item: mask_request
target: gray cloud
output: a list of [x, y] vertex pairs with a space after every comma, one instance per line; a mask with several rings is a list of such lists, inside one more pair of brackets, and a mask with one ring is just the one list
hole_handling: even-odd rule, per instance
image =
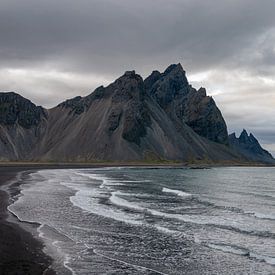
[[244, 126], [256, 134], [260, 140], [275, 152], [274, 128], [275, 84], [273, 77], [275, 70], [275, 2], [271, 0], [223, 0], [141, 0], [137, 1], [121, 0], [61, 0], [55, 1], [19, 0], [0, 0], [0, 90], [12, 90], [17, 91], [39, 104], [50, 107], [69, 97], [87, 94], [101, 84], [106, 84], [122, 74], [125, 70], [134, 69], [144, 77], [154, 69], [162, 70], [170, 63], [181, 62], [195, 87], [205, 86], [215, 98], [227, 121], [230, 131], [240, 131]]

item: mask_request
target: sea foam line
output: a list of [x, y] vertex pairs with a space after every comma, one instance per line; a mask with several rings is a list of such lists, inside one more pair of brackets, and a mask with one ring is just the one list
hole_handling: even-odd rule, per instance
[[259, 219], [271, 220], [275, 220], [275, 215], [264, 214], [256, 212], [252, 214], [254, 215], [254, 216]]
[[[69, 265], [71, 257], [63, 251], [58, 244], [63, 242], [61, 241], [52, 239], [46, 236], [46, 233], [45, 233], [41, 230], [46, 226], [56, 231], [56, 232], [72, 242], [74, 242], [74, 240], [72, 239], [67, 235], [59, 230], [55, 228], [51, 228], [50, 226], [45, 224], [41, 224], [38, 228], [37, 230], [41, 239], [44, 239], [46, 246], [44, 250], [45, 253], [51, 256], [56, 260], [56, 255], [58, 255], [57, 258], [61, 257], [63, 264], [64, 268], [68, 270], [72, 275], [76, 275], [76, 273]], [[53, 269], [55, 269], [54, 266]]]
[[164, 188], [163, 187], [162, 192], [167, 193], [171, 193], [177, 195], [181, 197], [192, 197], [192, 194], [178, 190], [171, 189], [167, 188]]
[[207, 247], [222, 251], [226, 253], [230, 253], [243, 256], [247, 256], [246, 257], [266, 262], [266, 263], [271, 265], [275, 265], [275, 258], [266, 255], [262, 255], [251, 251], [249, 249], [232, 245], [226, 244], [217, 244], [211, 243], [209, 244], [205, 244]]
[[124, 195], [125, 194], [119, 191], [114, 191], [116, 192], [112, 192], [111, 197], [108, 199], [115, 205], [121, 206], [126, 208], [135, 210], [139, 211], [143, 211], [146, 209], [142, 207], [128, 201], [118, 196]]
[[[216, 221], [211, 220], [211, 221], [203, 219], [198, 219], [198, 217], [192, 217], [192, 215], [176, 214], [162, 212], [157, 210], [148, 208], [129, 201], [119, 196], [129, 196], [129, 193], [123, 193], [119, 191], [113, 191], [109, 199], [112, 204], [125, 208], [131, 209], [140, 212], [146, 212], [152, 215], [166, 218], [171, 219], [175, 219], [184, 222], [195, 224], [213, 226], [220, 228], [232, 230], [246, 234], [257, 235], [267, 237], [267, 232], [245, 230], [230, 224], [224, 224], [220, 221]], [[138, 221], [133, 217], [129, 217], [123, 212], [118, 213], [111, 209], [101, 209], [104, 211], [94, 211], [95, 209], [91, 210], [86, 208], [84, 210], [90, 211], [95, 214], [96, 214], [119, 221], [125, 222], [134, 225], [141, 225], [141, 223], [145, 226], [144, 222]], [[173, 193], [180, 190], [174, 190], [166, 188], [164, 191], [173, 191]], [[275, 238], [273, 233], [270, 233], [268, 237]], [[96, 209], [97, 208], [101, 205], [97, 205]], [[74, 200], [73, 198], [70, 199]]]
[[164, 275], [169, 275], [169, 274], [158, 271], [154, 269], [149, 268], [135, 264], [134, 264], [124, 261], [111, 257], [105, 255], [99, 252], [95, 249], [94, 250], [91, 246], [90, 248], [86, 243], [85, 245], [88, 249], [92, 249], [95, 254], [104, 258], [118, 262], [119, 262], [126, 265], [131, 266], [137, 269], [143, 270], [147, 270], [152, 272], [156, 272], [154, 273]]
[[84, 173], [76, 172], [76, 174], [82, 177], [85, 177], [94, 180], [102, 182], [100, 186], [101, 189], [107, 187], [105, 188], [109, 189], [109, 186], [116, 185], [123, 185], [123, 181], [114, 180], [110, 179], [107, 177], [103, 175], [99, 174], [93, 174], [95, 173], [88, 174]]

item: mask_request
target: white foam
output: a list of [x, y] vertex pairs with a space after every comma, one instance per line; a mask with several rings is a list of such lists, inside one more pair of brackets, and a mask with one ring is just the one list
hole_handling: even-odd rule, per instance
[[255, 212], [254, 215], [256, 218], [265, 219], [271, 220], [275, 220], [275, 215], [270, 214], [266, 214]]
[[105, 188], [109, 189], [109, 186], [119, 185], [123, 185], [123, 181], [113, 180], [101, 174], [91, 173], [86, 173], [76, 172], [77, 175], [88, 178], [93, 180], [102, 182], [100, 186], [100, 188]]
[[238, 255], [247, 256], [249, 255], [249, 251], [247, 249], [230, 245], [222, 244], [210, 244], [212, 243], [206, 245], [209, 247], [218, 250], [228, 253], [230, 253]]
[[178, 190], [171, 189], [167, 188], [164, 188], [163, 187], [162, 192], [167, 193], [171, 193], [177, 195], [181, 197], [192, 197], [192, 194]]
[[[108, 218], [114, 219], [118, 221], [124, 222], [135, 225], [145, 225], [145, 223], [140, 215], [136, 214], [127, 213], [122, 210], [112, 208], [111, 206], [100, 204], [97, 199], [104, 195], [99, 189], [93, 188], [84, 187], [80, 184], [76, 184], [66, 183], [65, 185], [72, 188], [78, 192], [73, 196], [70, 199], [73, 204], [89, 212]], [[135, 210], [139, 212], [146, 212], [152, 215], [185, 222], [190, 223], [202, 225], [219, 225], [239, 227], [240, 225], [242, 228], [242, 224], [238, 224], [237, 220], [233, 225], [229, 220], [224, 217], [218, 216], [213, 216], [209, 220], [209, 216], [197, 215], [177, 214], [162, 212], [155, 209], [151, 209], [143, 206], [134, 202], [129, 201], [121, 197], [121, 196], [125, 197], [131, 195], [130, 193], [123, 193], [119, 191], [113, 191], [109, 199], [112, 204], [123, 208]], [[173, 190], [173, 193], [178, 192], [178, 190], [174, 190], [168, 189], [169, 192]]]
[[271, 265], [275, 265], [275, 257], [265, 256], [267, 255], [261, 255], [256, 253], [252, 253], [251, 251], [250, 256], [251, 258], [255, 258], [255, 259], [263, 261]]
[[[57, 263], [57, 265], [53, 264], [52, 266], [55, 271], [57, 271], [57, 274], [63, 274], [64, 270], [62, 269], [61, 271], [57, 270], [59, 269], [58, 263], [60, 262], [63, 263], [64, 268], [74, 275], [76, 274], [74, 270], [73, 269], [69, 267], [70, 260], [70, 256], [62, 251], [59, 244], [63, 242], [62, 241], [49, 238], [45, 232], [42, 232], [46, 225], [42, 224], [41, 224], [38, 228], [37, 230], [39, 234], [39, 237], [43, 239], [45, 242], [44, 252], [49, 255], [53, 257], [53, 259], [55, 259]], [[63, 236], [73, 242], [74, 242], [70, 237], [62, 232], [58, 231], [60, 230], [55, 229], [60, 236]]]
[[115, 192], [113, 192], [110, 198], [110, 201], [114, 204], [118, 206], [123, 207], [130, 209], [136, 210], [142, 212], [147, 212], [155, 216], [162, 217], [170, 219], [174, 219], [185, 222], [200, 224], [204, 225], [209, 224], [209, 219], [207, 218], [203, 219], [192, 217], [194, 216], [178, 214], [174, 214], [163, 212], [157, 210], [144, 207], [132, 202], [130, 202], [118, 196], [128, 195], [118, 191]]
[[135, 215], [133, 215], [127, 214], [121, 211], [117, 211], [107, 206], [99, 205], [96, 201], [92, 202], [88, 202], [83, 199], [83, 196], [79, 195], [81, 193], [79, 193], [75, 196], [70, 198], [71, 202], [76, 206], [80, 207], [82, 209], [94, 214], [119, 221], [128, 223], [134, 225], [142, 225], [142, 221], [140, 219], [140, 221], [136, 219]]
[[[198, 224], [204, 225], [211, 224], [208, 217], [197, 216], [195, 217], [191, 215], [174, 214], [170, 213], [162, 212], [157, 210], [144, 207], [132, 202], [130, 202], [118, 196], [120, 195], [121, 196], [128, 195], [127, 193], [123, 193], [118, 191], [114, 192], [113, 192], [110, 198], [110, 200], [113, 204], [130, 209], [136, 210], [142, 212], [147, 212], [155, 216], [162, 217], [170, 219], [175, 219], [180, 221]], [[219, 224], [217, 220], [216, 222], [218, 224]], [[213, 219], [212, 222], [214, 222]]]
[[146, 209], [136, 204], [130, 202], [118, 196], [129, 195], [118, 191], [114, 192], [112, 192], [112, 194], [109, 200], [115, 205], [139, 211], [143, 211]]
[[142, 225], [142, 221], [138, 219], [137, 215], [126, 213], [120, 210], [112, 209], [114, 208], [99, 203], [98, 198], [104, 197], [104, 193], [100, 189], [85, 187], [85, 185], [62, 182], [61, 184], [66, 186], [76, 191], [75, 195], [70, 197], [70, 200], [73, 205], [78, 207], [88, 212], [104, 217], [113, 219], [119, 221], [128, 223], [134, 225]]
[[182, 232], [174, 230], [172, 230], [162, 226], [155, 226], [155, 228], [159, 231], [168, 235], [171, 235], [178, 238], [183, 237], [185, 238], [187, 235], [186, 235]]
[[69, 266], [71, 258], [72, 257], [70, 257], [67, 255], [66, 254], [65, 259], [63, 263], [64, 267], [69, 270], [72, 274], [72, 275], [76, 275], [77, 273]]
[[128, 183], [140, 183], [149, 182], [153, 182], [150, 180], [124, 180], [121, 182]]
[[[38, 222], [28, 219], [28, 220], [22, 218], [18, 212], [17, 214], [16, 210], [13, 210], [13, 208], [14, 204], [12, 204], [7, 207], [7, 208], [9, 212], [13, 215], [21, 222], [25, 222], [29, 223], [38, 224]], [[21, 198], [22, 197], [18, 198], [21, 199]]]
[[220, 244], [210, 243], [205, 245], [207, 246], [214, 249], [222, 251], [226, 253], [230, 253], [243, 256], [247, 256], [258, 260], [266, 262], [266, 263], [271, 265], [275, 265], [275, 258], [270, 256], [264, 255], [259, 254], [254, 252], [249, 251], [249, 249], [232, 245], [226, 244]]
[[[153, 209], [147, 209], [147, 211], [153, 215], [170, 219], [173, 219], [187, 223], [197, 224], [198, 225], [223, 226], [229, 228], [230, 230], [234, 229], [243, 231], [248, 233], [252, 232], [250, 225], [246, 223], [246, 221], [241, 217], [240, 219], [232, 220], [231, 217], [216, 216], [200, 215], [177, 214], [163, 212]], [[254, 234], [256, 232], [260, 234], [261, 232], [266, 233], [263, 231], [261, 231], [261, 228], [253, 230]], [[268, 230], [270, 232], [272, 232], [272, 224]]]
[[154, 274], [169, 275], [166, 273], [164, 273], [160, 271], [146, 267], [140, 265], [134, 264], [121, 260], [111, 257], [107, 256], [103, 254], [97, 250], [96, 250], [91, 247], [89, 247], [86, 243], [85, 245], [88, 249], [92, 249], [94, 253], [100, 256], [109, 260], [115, 261], [126, 265], [130, 266], [139, 270], [154, 272]]

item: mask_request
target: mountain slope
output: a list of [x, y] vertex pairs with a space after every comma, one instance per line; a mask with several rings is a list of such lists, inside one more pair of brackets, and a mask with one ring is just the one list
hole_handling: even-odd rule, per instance
[[235, 133], [231, 134], [229, 137], [229, 142], [231, 147], [236, 151], [247, 158], [248, 159], [260, 162], [269, 163], [275, 163], [275, 159], [273, 157], [269, 152], [262, 148], [258, 141], [253, 135], [253, 134], [248, 135], [247, 131], [244, 129], [240, 135], [238, 139]]

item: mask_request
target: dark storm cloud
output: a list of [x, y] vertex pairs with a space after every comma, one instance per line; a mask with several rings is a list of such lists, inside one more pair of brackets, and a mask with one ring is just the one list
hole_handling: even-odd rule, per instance
[[274, 1], [261, 1], [256, 0], [238, 1], [182, 1], [146, 0], [134, 1], [124, 0], [74, 1], [70, 0], [48, 1], [39, 1], [35, 0], [17, 1], [1, 1], [0, 17], [1, 55], [2, 65], [40, 66], [40, 63], [53, 63], [57, 66], [73, 70], [90, 70], [98, 72], [116, 74], [114, 67], [120, 73], [121, 67], [125, 68], [134, 65], [142, 69], [155, 66], [163, 66], [172, 61], [180, 59], [193, 70], [201, 70], [210, 66], [222, 65], [224, 61], [231, 63], [238, 55], [252, 47], [257, 43], [257, 39], [274, 25], [274, 13], [275, 5]]
[[230, 129], [238, 131], [244, 127], [255, 132], [269, 146], [274, 143], [274, 127], [275, 83], [273, 79], [275, 72], [275, 19], [274, 15], [275, 1], [271, 0], [199, 0], [141, 0], [137, 1], [125, 0], [46, 0], [0, 0], [0, 90], [16, 90], [40, 104], [51, 106], [66, 98], [91, 92], [96, 86], [110, 82], [126, 70], [134, 69], [145, 77], [153, 69], [163, 70], [170, 63], [181, 62], [195, 87], [204, 85], [216, 99], [226, 118]]

